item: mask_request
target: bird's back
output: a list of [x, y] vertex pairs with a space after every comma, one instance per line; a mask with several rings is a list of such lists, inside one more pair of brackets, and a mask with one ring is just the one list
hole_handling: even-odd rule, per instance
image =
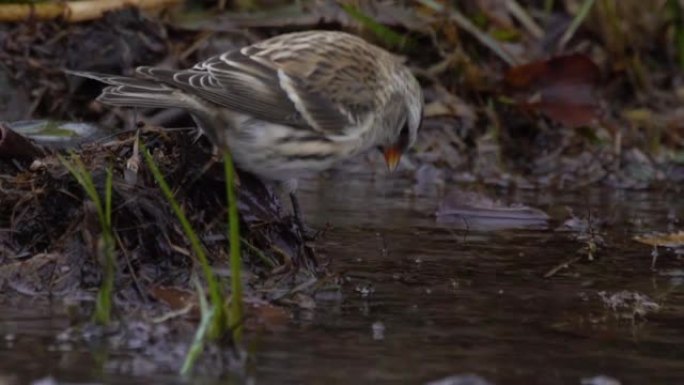
[[385, 51], [356, 36], [341, 32], [331, 31], [308, 31], [281, 35], [242, 49], [242, 53], [269, 64], [291, 76], [306, 80], [306, 89], [310, 92], [319, 94], [352, 113], [361, 113], [378, 107], [379, 103], [386, 102], [377, 96], [384, 95], [382, 91], [389, 83], [391, 74], [380, 62], [384, 64], [397, 60]]

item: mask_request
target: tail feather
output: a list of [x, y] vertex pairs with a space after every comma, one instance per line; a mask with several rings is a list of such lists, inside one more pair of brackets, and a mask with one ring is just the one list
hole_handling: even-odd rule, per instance
[[165, 108], [177, 108], [195, 109], [197, 106], [190, 105], [187, 99], [179, 95], [180, 91], [155, 80], [137, 78], [80, 71], [65, 70], [64, 72], [68, 74], [96, 80], [109, 85], [108, 87], [104, 88], [97, 100], [108, 105], [134, 107]]

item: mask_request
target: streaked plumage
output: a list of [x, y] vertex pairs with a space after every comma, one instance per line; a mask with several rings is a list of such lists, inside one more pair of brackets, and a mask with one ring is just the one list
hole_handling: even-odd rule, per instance
[[374, 147], [381, 147], [391, 169], [395, 167], [401, 153], [413, 144], [421, 121], [423, 102], [420, 86], [409, 70], [390, 53], [355, 36], [343, 32], [309, 31], [281, 35], [202, 61], [190, 69], [178, 70], [150, 67], [138, 67], [135, 78], [79, 72], [70, 73], [99, 80], [109, 85], [97, 99], [106, 105], [166, 108], [175, 107], [184, 108], [190, 112], [203, 132], [220, 148], [229, 150], [239, 167], [266, 179], [283, 182], [297, 177], [306, 172], [323, 170], [342, 160]]

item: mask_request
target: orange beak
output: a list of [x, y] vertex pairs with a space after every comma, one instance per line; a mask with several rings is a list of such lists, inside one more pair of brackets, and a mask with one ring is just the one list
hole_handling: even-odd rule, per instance
[[398, 147], [394, 146], [383, 150], [383, 154], [389, 171], [392, 172], [396, 169], [399, 163], [402, 154]]

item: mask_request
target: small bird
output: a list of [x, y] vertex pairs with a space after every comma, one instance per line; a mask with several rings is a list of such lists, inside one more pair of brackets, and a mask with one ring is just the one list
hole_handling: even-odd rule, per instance
[[402, 155], [415, 141], [422, 119], [423, 95], [419, 84], [409, 69], [390, 53], [352, 34], [330, 31], [305, 31], [281, 35], [201, 61], [191, 68], [179, 70], [144, 66], [136, 68], [136, 78], [75, 71], [68, 73], [97, 80], [108, 84], [97, 100], [107, 105], [137, 107], [168, 108], [182, 108], [189, 112], [202, 132], [221, 150], [230, 152], [238, 167], [267, 181], [277, 182], [291, 197], [295, 219], [302, 229], [295, 192], [297, 178], [309, 172], [325, 170], [337, 162], [374, 148], [381, 149], [390, 171], [396, 168]]

